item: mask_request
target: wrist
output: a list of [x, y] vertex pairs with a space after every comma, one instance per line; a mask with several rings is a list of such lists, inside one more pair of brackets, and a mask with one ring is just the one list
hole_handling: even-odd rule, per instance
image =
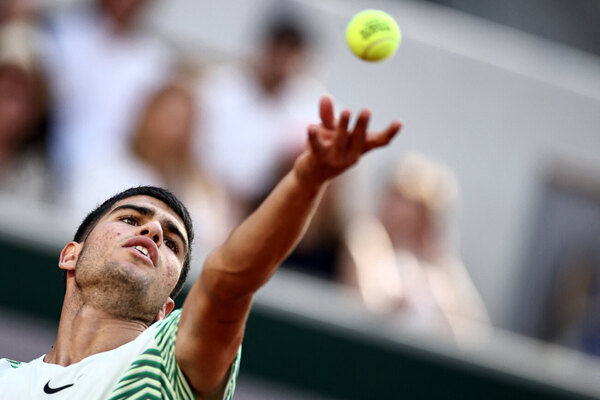
[[313, 192], [318, 192], [327, 185], [328, 179], [324, 178], [319, 172], [319, 169], [316, 161], [308, 152], [304, 152], [295, 160], [293, 168], [293, 174], [298, 184], [306, 190]]

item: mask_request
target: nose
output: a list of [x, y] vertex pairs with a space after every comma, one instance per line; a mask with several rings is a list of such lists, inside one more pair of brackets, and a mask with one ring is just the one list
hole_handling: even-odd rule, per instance
[[150, 221], [140, 227], [139, 234], [150, 238], [154, 241], [157, 246], [161, 245], [163, 241], [163, 232], [162, 227], [159, 221]]

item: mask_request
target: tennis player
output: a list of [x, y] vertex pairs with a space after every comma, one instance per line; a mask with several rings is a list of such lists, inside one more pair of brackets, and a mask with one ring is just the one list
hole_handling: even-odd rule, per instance
[[128, 399], [132, 398], [205, 399], [230, 399], [234, 391], [245, 327], [254, 294], [270, 277], [301, 237], [328, 182], [355, 164], [368, 150], [387, 145], [401, 127], [401, 122], [394, 122], [381, 132], [367, 133], [370, 114], [368, 110], [361, 111], [354, 126], [350, 127], [351, 111], [345, 110], [335, 119], [332, 99], [323, 96], [320, 103], [320, 124], [309, 126], [306, 150], [296, 159], [292, 169], [279, 183], [260, 207], [232, 232], [227, 241], [208, 256], [201, 275], [192, 287], [181, 310], [174, 310], [174, 299], [184, 283], [189, 267], [193, 234], [190, 217], [184, 205], [168, 191], [153, 187], [132, 188], [112, 197], [87, 216], [77, 231], [73, 241], [67, 243], [60, 254], [59, 267], [66, 272], [66, 288], [56, 343], [46, 354], [29, 362], [18, 362], [6, 359], [0, 359], [0, 399], [20, 400], [37, 399]]

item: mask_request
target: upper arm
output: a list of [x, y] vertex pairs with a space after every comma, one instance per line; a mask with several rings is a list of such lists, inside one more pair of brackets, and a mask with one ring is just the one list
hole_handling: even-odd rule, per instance
[[175, 353], [177, 361], [191, 386], [200, 398], [212, 398], [214, 393], [220, 393], [227, 379], [229, 371], [237, 356], [242, 342], [246, 320], [250, 310], [251, 302], [251, 297], [233, 300], [220, 297], [213, 291], [214, 287], [220, 285], [219, 281], [227, 278], [218, 275], [224, 274], [223, 269], [218, 266], [214, 255], [210, 256], [200, 277], [194, 284], [184, 303], [176, 340]]
[[305, 229], [324, 187], [315, 188], [302, 185], [294, 172], [290, 172], [275, 188], [258, 209], [233, 231], [225, 243], [209, 255], [199, 278], [194, 284], [183, 307], [176, 344], [176, 355], [178, 363], [196, 391], [203, 394], [210, 393], [221, 383], [241, 344], [254, 293], [271, 277], [279, 264], [291, 250]]
[[203, 394], [196, 392], [195, 395], [196, 399], [201, 400], [232, 400], [236, 385], [238, 376], [241, 357], [241, 347], [240, 347], [234, 360], [229, 368], [229, 370], [216, 389], [209, 393]]

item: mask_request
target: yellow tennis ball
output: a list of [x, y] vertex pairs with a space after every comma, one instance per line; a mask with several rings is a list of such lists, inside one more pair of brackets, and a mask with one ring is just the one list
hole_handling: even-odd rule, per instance
[[401, 40], [401, 32], [395, 20], [388, 14], [379, 10], [368, 9], [360, 12], [353, 17], [349, 23], [346, 30], [346, 40], [350, 48], [355, 55], [360, 58], [367, 61], [380, 61], [389, 57], [394, 54]]

